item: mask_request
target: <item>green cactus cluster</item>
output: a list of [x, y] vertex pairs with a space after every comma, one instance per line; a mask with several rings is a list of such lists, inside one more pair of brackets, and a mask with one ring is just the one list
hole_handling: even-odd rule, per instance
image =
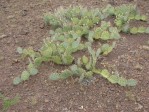
[[[137, 28], [138, 27], [130, 27], [130, 21], [135, 20], [143, 21], [147, 21], [147, 16], [140, 14], [135, 5], [123, 5], [115, 7], [111, 6], [112, 5], [107, 5], [107, 7], [102, 9], [97, 8], [95, 9], [90, 9], [80, 6], [71, 6], [67, 8], [60, 7], [56, 11], [45, 14], [44, 19], [46, 25], [50, 25], [50, 37], [43, 40], [43, 44], [41, 48], [37, 51], [30, 47], [26, 49], [23, 49], [20, 47], [17, 48], [17, 52], [22, 55], [23, 58], [28, 57], [29, 59], [29, 64], [26, 69], [22, 72], [21, 76], [14, 78], [13, 83], [16, 85], [24, 81], [29, 80], [30, 76], [38, 74], [38, 67], [44, 62], [52, 62], [56, 64], [63, 65], [69, 65], [69, 68], [59, 73], [53, 73], [48, 77], [52, 80], [59, 80], [66, 79], [69, 77], [75, 77], [73, 76], [79, 77], [79, 82], [81, 82], [84, 78], [88, 78], [93, 77], [94, 74], [98, 74], [102, 76], [106, 79], [113, 84], [118, 84], [121, 86], [135, 86], [137, 83], [137, 81], [133, 79], [126, 79], [120, 76], [112, 74], [111, 75], [107, 69], [100, 69], [96, 67], [97, 62], [99, 58], [108, 55], [114, 49], [116, 44], [116, 40], [120, 38], [120, 32], [135, 34], [142, 33], [149, 33], [149, 27], [145, 27], [141, 26]], [[87, 51], [87, 53], [77, 59], [73, 55], [73, 53], [76, 53], [81, 50]], [[114, 24], [105, 20], [108, 16], [114, 17]], [[96, 50], [92, 47], [95, 41], [98, 41], [100, 44]]]

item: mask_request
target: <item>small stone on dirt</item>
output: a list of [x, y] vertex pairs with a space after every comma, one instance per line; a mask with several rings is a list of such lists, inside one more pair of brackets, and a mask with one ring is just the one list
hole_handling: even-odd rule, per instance
[[12, 64], [17, 63], [20, 61], [17, 59], [13, 59], [12, 62], [13, 60]]
[[45, 103], [48, 103], [49, 101], [49, 99], [45, 99]]
[[136, 101], [137, 100], [135, 95], [130, 91], [126, 91], [125, 93], [127, 98], [132, 101]]
[[139, 62], [135, 67], [135, 69], [140, 70], [144, 69], [143, 68], [141, 64], [140, 66]]
[[32, 105], [36, 105], [38, 102], [36, 97], [32, 97], [31, 99], [31, 103]]
[[149, 50], [149, 46], [144, 45], [141, 47], [145, 50]]
[[12, 19], [16, 16], [13, 15], [11, 15], [6, 18], [8, 19]]
[[42, 29], [46, 26], [44, 25], [46, 24], [42, 23], [38, 26]]
[[27, 14], [27, 10], [22, 10], [21, 13], [22, 16], [26, 16]]
[[0, 36], [0, 40], [1, 39], [8, 37], [9, 36], [4, 34]]
[[137, 107], [134, 109], [137, 110], [137, 111], [142, 109], [143, 107], [144, 106], [139, 103], [137, 103]]
[[30, 32], [28, 30], [24, 29], [23, 28], [20, 32], [20, 35], [26, 35]]
[[85, 107], [81, 106], [79, 108], [80, 110], [84, 108]]
[[48, 93], [44, 93], [44, 96], [48, 96]]

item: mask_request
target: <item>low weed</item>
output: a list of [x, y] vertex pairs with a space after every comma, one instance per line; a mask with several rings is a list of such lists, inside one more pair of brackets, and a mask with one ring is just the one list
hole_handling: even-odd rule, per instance
[[7, 112], [8, 109], [14, 105], [15, 105], [19, 102], [20, 98], [21, 97], [16, 96], [12, 99], [10, 99], [6, 97], [2, 94], [0, 92], [0, 100], [2, 100], [2, 104], [3, 108], [2, 107], [2, 112]]

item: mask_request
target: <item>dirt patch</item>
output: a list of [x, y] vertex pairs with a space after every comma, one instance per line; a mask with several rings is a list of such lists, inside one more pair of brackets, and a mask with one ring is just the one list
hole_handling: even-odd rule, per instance
[[[12, 83], [13, 78], [17, 76], [25, 69], [27, 61], [20, 60], [19, 56], [16, 52], [16, 48], [19, 46], [24, 47], [32, 46], [36, 49], [38, 49], [42, 43], [42, 39], [43, 39], [49, 36], [49, 28], [46, 28], [43, 23], [43, 14], [49, 11], [53, 11], [55, 9], [60, 6], [66, 7], [70, 5], [81, 5], [89, 7], [102, 7], [109, 3], [115, 5], [119, 5], [125, 3], [137, 3], [138, 6], [144, 14], [149, 14], [149, 0], [139, 0], [138, 2], [131, 0], [65, 0], [36, 0], [32, 1], [28, 0], [0, 0], [0, 26], [0, 77], [0, 92], [4, 93], [5, 96], [12, 98], [17, 94], [21, 97], [21, 102], [17, 105], [12, 107], [8, 112], [135, 112], [149, 112], [149, 76], [148, 78], [149, 70], [149, 51], [142, 48], [143, 45], [147, 45], [147, 41], [149, 41], [148, 35], [122, 35], [122, 39], [120, 39], [116, 47], [112, 53], [105, 58], [100, 61], [101, 64], [110, 70], [115, 70], [121, 75], [127, 78], [133, 78], [138, 80], [138, 86], [131, 88], [124, 88], [117, 85], [113, 85], [104, 79], [97, 75], [94, 83], [88, 86], [81, 86], [80, 84], [76, 83], [74, 79], [69, 79], [65, 81], [61, 81], [55, 82], [48, 80], [47, 78], [54, 68], [54, 66], [50, 64], [41, 65], [40, 72], [36, 77], [32, 77], [31, 80], [25, 82], [17, 86], [13, 86]], [[143, 24], [145, 23], [132, 23], [134, 25]], [[144, 24], [147, 26], [149, 24]]]

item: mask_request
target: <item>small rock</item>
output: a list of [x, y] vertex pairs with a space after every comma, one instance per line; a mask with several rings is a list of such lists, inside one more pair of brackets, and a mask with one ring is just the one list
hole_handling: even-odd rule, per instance
[[1, 39], [8, 37], [9, 36], [4, 34], [0, 36], [0, 40]]
[[20, 31], [20, 35], [26, 35], [30, 32], [29, 31], [25, 29]]
[[27, 14], [27, 10], [22, 10], [21, 13], [22, 16], [26, 16]]
[[120, 106], [120, 104], [118, 102], [116, 105], [116, 109], [118, 110]]
[[26, 103], [29, 101], [26, 99], [23, 101]]
[[68, 112], [68, 108], [63, 108], [62, 110], [66, 112], [67, 110]]
[[144, 106], [139, 103], [137, 103], [137, 107], [135, 108], [137, 111], [142, 109], [143, 107]]
[[13, 63], [18, 63], [20, 61], [17, 59], [13, 59]]
[[38, 26], [42, 29], [46, 26], [44, 25], [46, 24], [42, 23]]
[[81, 110], [85, 107], [82, 106], [80, 106], [79, 109]]
[[127, 98], [132, 101], [136, 101], [136, 96], [131, 92], [130, 91], [126, 91], [125, 93]]
[[8, 39], [6, 43], [8, 44], [12, 43], [12, 40], [10, 39]]
[[144, 46], [141, 47], [145, 50], [149, 50], [149, 46], [144, 45]]
[[144, 69], [143, 68], [140, 64], [137, 64], [135, 67], [135, 69], [140, 70]]
[[83, 79], [81, 83], [82, 85], [87, 86], [88, 86], [94, 83], [95, 80], [96, 82], [96, 78], [94, 76], [93, 78], [87, 79]]
[[38, 102], [36, 97], [32, 97], [31, 99], [31, 103], [32, 105], [36, 105]]
[[49, 101], [49, 99], [45, 99], [45, 103], [48, 103]]
[[13, 15], [11, 15], [6, 18], [8, 19], [12, 19], [16, 16]]
[[44, 93], [44, 96], [48, 96], [48, 93]]

